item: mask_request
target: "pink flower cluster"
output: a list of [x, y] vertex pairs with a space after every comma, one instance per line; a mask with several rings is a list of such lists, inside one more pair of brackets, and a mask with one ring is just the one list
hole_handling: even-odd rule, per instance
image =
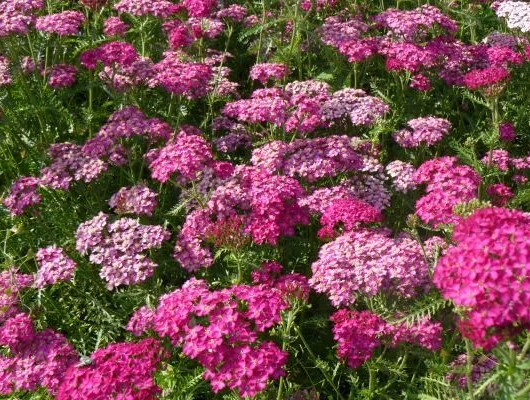
[[209, 83], [213, 76], [213, 69], [208, 65], [202, 63], [192, 62], [186, 62], [181, 59], [180, 53], [170, 51], [166, 51], [162, 59], [152, 67], [153, 75], [149, 83], [150, 87], [160, 86], [165, 90], [173, 94], [185, 96], [189, 99], [192, 99], [206, 96], [209, 90]]
[[322, 178], [336, 176], [342, 173], [359, 170], [363, 164], [362, 158], [357, 152], [349, 137], [345, 136], [328, 136], [323, 138], [309, 139], [297, 139], [290, 143], [278, 141], [270, 142], [253, 151], [251, 163], [255, 166], [273, 173], [280, 172], [288, 176], [301, 178], [309, 182], [314, 182]]
[[312, 288], [316, 291], [327, 295], [334, 306], [341, 306], [350, 305], [354, 303], [358, 294], [373, 296], [381, 292], [406, 297], [412, 297], [428, 287], [429, 275], [429, 270], [419, 244], [411, 238], [404, 236], [392, 238], [388, 232], [382, 229], [376, 230], [361, 229], [348, 232], [321, 247], [318, 260], [312, 264], [313, 277], [309, 280]]
[[167, 0], [120, 0], [112, 7], [121, 14], [123, 13], [127, 13], [137, 17], [145, 15], [152, 15], [161, 18], [166, 18], [174, 14], [180, 10], [179, 5]]
[[92, 70], [96, 68], [99, 62], [108, 67], [129, 66], [139, 59], [139, 55], [133, 45], [127, 42], [119, 41], [112, 41], [95, 48], [87, 50], [81, 54], [80, 59], [81, 64], [88, 69]]
[[76, 248], [82, 254], [90, 253], [89, 260], [93, 263], [101, 265], [100, 275], [107, 283], [107, 288], [110, 290], [120, 285], [130, 285], [145, 281], [152, 275], [157, 264], [148, 257], [141, 253], [154, 248], [159, 248], [165, 240], [169, 239], [170, 233], [161, 226], [142, 225], [136, 220], [129, 218], [123, 218], [110, 223], [108, 215], [101, 213], [91, 219], [81, 224], [78, 228], [76, 234]]
[[0, 272], [0, 324], [4, 322], [15, 315], [20, 312], [18, 305], [21, 293], [22, 290], [30, 287], [33, 285], [34, 279], [33, 275], [19, 273], [12, 268]]
[[259, 269], [252, 272], [252, 283], [267, 286], [271, 288], [271, 290], [278, 290], [286, 300], [299, 299], [305, 302], [308, 301], [311, 289], [307, 277], [298, 273], [281, 274], [283, 269], [282, 265], [275, 261], [270, 262], [264, 262]]
[[288, 75], [289, 71], [288, 67], [283, 64], [264, 63], [262, 64], [254, 64], [250, 71], [250, 75], [251, 79], [260, 81], [262, 84], [266, 84], [270, 79], [276, 80], [280, 80], [284, 78]]
[[104, 25], [103, 33], [108, 36], [124, 36], [130, 27], [127, 23], [121, 20], [120, 17], [110, 17], [105, 20]]
[[325, 119], [330, 120], [340, 119], [347, 116], [353, 125], [368, 126], [374, 124], [378, 118], [381, 118], [390, 111], [390, 107], [379, 98], [367, 95], [363, 90], [347, 88], [335, 92], [328, 101], [326, 101], [322, 107], [322, 111]]
[[7, 196], [3, 201], [4, 206], [10, 211], [11, 215], [16, 216], [23, 214], [26, 208], [39, 204], [42, 198], [38, 191], [40, 184], [40, 179], [33, 177], [23, 177], [16, 180], [12, 185]]
[[394, 325], [388, 323], [375, 314], [369, 311], [351, 311], [342, 309], [335, 312], [330, 318], [334, 325], [333, 330], [334, 338], [337, 342], [337, 356], [346, 361], [350, 368], [357, 368], [370, 359], [377, 348], [385, 341], [393, 347], [401, 343], [412, 343], [433, 351], [438, 350], [441, 346], [441, 334], [442, 328], [440, 324], [425, 320], [409, 327], [405, 323]]
[[66, 64], [59, 64], [52, 66], [46, 74], [48, 77], [48, 85], [55, 89], [59, 89], [71, 87], [75, 84], [78, 70], [75, 66]]
[[50, 33], [55, 33], [61, 36], [78, 34], [80, 25], [85, 22], [85, 18], [84, 14], [78, 11], [65, 11], [61, 13], [47, 15], [40, 17], [38, 17], [35, 22], [35, 28], [40, 31]]
[[44, 0], [11, 0], [0, 3], [0, 37], [4, 37], [12, 34], [21, 35], [28, 33], [31, 25], [33, 25], [35, 18], [33, 13], [43, 8], [44, 6]]
[[416, 184], [414, 178], [415, 169], [412, 164], [407, 163], [399, 160], [394, 160], [387, 165], [385, 169], [388, 176], [390, 176], [392, 180], [392, 185], [393, 189], [397, 192], [406, 193], [416, 188]]
[[451, 127], [451, 123], [445, 119], [433, 117], [422, 117], [408, 121], [407, 124], [410, 129], [404, 129], [394, 133], [393, 136], [394, 140], [403, 148], [414, 148], [421, 145], [430, 146], [437, 143], [442, 140], [442, 138], [448, 134]]
[[436, 7], [427, 4], [412, 10], [404, 11], [396, 9], [388, 9], [375, 16], [374, 19], [376, 26], [388, 29], [391, 33], [404, 39], [412, 41], [424, 39], [426, 32], [436, 26], [450, 33], [456, 32], [458, 28], [456, 22], [446, 16]]
[[457, 161], [456, 157], [445, 156], [443, 157], [435, 158], [425, 162], [417, 169], [414, 175], [415, 182], [418, 184], [427, 183], [426, 190], [427, 194], [419, 199], [416, 203], [416, 214], [426, 223], [436, 226], [440, 224], [450, 224], [459, 221], [460, 217], [454, 215], [453, 209], [456, 205], [470, 201], [478, 197], [478, 188], [482, 178], [470, 167], [463, 165], [457, 165]]
[[157, 340], [148, 338], [135, 343], [116, 343], [95, 351], [90, 358], [91, 362], [87, 365], [73, 365], [67, 371], [61, 382], [56, 398], [58, 400], [83, 399], [123, 399], [146, 400], [154, 399], [161, 391], [154, 381], [154, 374], [162, 361], [170, 356]]
[[77, 353], [64, 336], [50, 329], [37, 333], [30, 318], [27, 314], [20, 313], [7, 320], [4, 325], [0, 327], [0, 346], [8, 347], [10, 356], [0, 355], [0, 395], [12, 395], [17, 391], [34, 391], [40, 387], [45, 388], [52, 394], [56, 393], [67, 369], [78, 361]]
[[39, 268], [37, 272], [34, 284], [35, 288], [43, 288], [61, 281], [70, 281], [73, 277], [77, 264], [65, 254], [64, 250], [55, 246], [49, 246], [49, 247], [39, 249], [35, 256], [36, 261]]
[[177, 181], [183, 183], [189, 182], [197, 178], [199, 173], [208, 166], [213, 163], [213, 155], [209, 144], [201, 135], [197, 128], [183, 128], [166, 146], [149, 151], [145, 157], [151, 173], [152, 178], [163, 183], [169, 180], [171, 175], [178, 172], [179, 175]]
[[297, 200], [305, 193], [297, 181], [289, 177], [273, 175], [264, 170], [253, 167], [241, 166], [236, 168], [233, 176], [215, 190], [205, 208], [196, 210], [188, 215], [177, 240], [174, 256], [186, 270], [191, 271], [210, 266], [213, 260], [209, 249], [202, 244], [208, 234], [216, 224], [222, 224], [234, 217], [240, 218], [239, 231], [231, 232], [231, 235], [250, 235], [253, 241], [258, 244], [265, 243], [275, 245], [281, 236], [294, 236], [296, 225], [309, 224], [309, 216], [306, 209], [298, 205]]
[[264, 390], [269, 379], [277, 379], [285, 374], [282, 368], [287, 359], [287, 354], [271, 341], [259, 341], [258, 335], [282, 321], [280, 312], [288, 307], [280, 292], [267, 286], [259, 285], [255, 286], [239, 285], [216, 291], [210, 291], [207, 282], [191, 278], [180, 289], [162, 296], [153, 319], [154, 330], [162, 337], [168, 337], [174, 345], [180, 345], [185, 355], [198, 361], [206, 370], [202, 376], [211, 383], [213, 392], [218, 392], [226, 388], [236, 390], [242, 396], [253, 396]]
[[12, 84], [12, 79], [10, 71], [10, 61], [7, 57], [3, 56], [0, 55], [0, 87], [5, 86]]
[[218, 5], [218, 0], [183, 0], [182, 4], [186, 9], [191, 17], [207, 17], [214, 12]]
[[146, 186], [141, 184], [130, 187], [123, 187], [116, 193], [112, 196], [108, 203], [111, 208], [118, 214], [131, 214], [152, 216], [153, 212], [157, 205], [157, 194]]
[[358, 228], [364, 224], [382, 222], [383, 217], [380, 211], [374, 207], [360, 200], [351, 197], [351, 198], [340, 199], [332, 201], [323, 213], [320, 219], [321, 228], [318, 233], [319, 238], [333, 238], [339, 234], [336, 230], [340, 225], [342, 232], [348, 232]]
[[457, 244], [447, 250], [436, 266], [433, 281], [445, 298], [452, 300], [456, 306], [462, 307], [464, 317], [460, 322], [460, 331], [477, 346], [490, 349], [504, 339], [518, 333], [523, 329], [530, 327], [530, 313], [528, 307], [530, 292], [530, 266], [530, 245], [528, 238], [530, 231], [530, 215], [521, 211], [502, 208], [478, 209], [473, 215], [456, 224], [453, 233], [453, 240]]

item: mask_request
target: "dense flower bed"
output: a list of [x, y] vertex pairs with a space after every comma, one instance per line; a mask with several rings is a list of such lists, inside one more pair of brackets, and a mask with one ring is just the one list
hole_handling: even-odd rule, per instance
[[0, 399], [278, 399], [420, 399], [526, 399], [530, 397], [530, 135], [530, 82], [530, 4], [520, 1], [389, 1], [305, 0], [301, 1], [137, 0], [0, 0]]

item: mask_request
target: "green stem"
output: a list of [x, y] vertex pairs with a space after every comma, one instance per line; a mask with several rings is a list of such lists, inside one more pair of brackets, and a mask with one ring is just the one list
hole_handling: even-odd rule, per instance
[[465, 342], [466, 346], [467, 358], [466, 375], [467, 387], [469, 396], [469, 400], [474, 400], [474, 394], [472, 377], [473, 361], [473, 349], [471, 343], [469, 339], [466, 339]]
[[322, 373], [327, 382], [331, 385], [340, 399], [345, 400], [345, 399], [340, 392], [338, 388], [329, 375], [325, 369], [320, 366], [315, 355], [314, 354], [306, 341], [299, 328], [300, 327], [295, 327], [295, 329], [298, 335], [304, 346], [315, 363], [315, 364], [319, 369]]

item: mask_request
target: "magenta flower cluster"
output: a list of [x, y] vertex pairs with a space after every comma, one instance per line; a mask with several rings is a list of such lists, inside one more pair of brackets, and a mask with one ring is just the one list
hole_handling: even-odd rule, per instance
[[50, 329], [39, 332], [35, 331], [32, 320], [27, 314], [19, 313], [6, 321], [0, 328], [0, 347], [8, 347], [10, 356], [0, 355], [0, 395], [12, 395], [18, 391], [34, 391], [39, 388], [44, 388], [53, 394], [57, 393], [67, 369], [78, 361], [77, 353], [69, 343], [64, 336]]
[[412, 343], [430, 350], [438, 350], [441, 346], [441, 334], [442, 328], [439, 323], [424, 320], [410, 326], [405, 323], [391, 325], [370, 311], [351, 311], [342, 309], [335, 312], [330, 318], [333, 323], [333, 330], [334, 338], [337, 342], [337, 356], [345, 361], [350, 368], [358, 368], [372, 357], [375, 350], [385, 342], [394, 347], [401, 343]]
[[129, 342], [112, 344], [104, 348], [99, 349], [92, 354], [88, 365], [74, 364], [66, 371], [60, 385], [56, 398], [58, 400], [83, 399], [124, 399], [147, 400], [154, 399], [161, 391], [154, 381], [154, 374], [161, 362], [170, 356], [157, 340], [149, 338], [135, 343]]
[[85, 17], [83, 13], [76, 11], [65, 11], [61, 13], [46, 15], [47, 16], [38, 17], [35, 22], [35, 28], [40, 31], [50, 33], [54, 33], [61, 36], [78, 34], [79, 32], [80, 25], [84, 23]]
[[489, 349], [505, 339], [530, 326], [530, 316], [527, 305], [529, 300], [529, 246], [528, 237], [530, 230], [530, 215], [521, 211], [502, 208], [487, 208], [478, 210], [472, 215], [456, 225], [453, 232], [453, 239], [456, 245], [447, 250], [436, 266], [433, 281], [445, 298], [451, 299], [456, 306], [462, 307], [463, 317], [459, 325], [460, 331], [478, 347]]
[[427, 194], [420, 198], [416, 203], [416, 213], [420, 218], [424, 222], [435, 226], [441, 224], [448, 224], [457, 222], [461, 218], [454, 214], [454, 206], [471, 201], [478, 197], [478, 188], [482, 178], [470, 167], [463, 165], [458, 165], [456, 157], [445, 156], [443, 157], [435, 158], [425, 162], [416, 170], [414, 177], [416, 183], [419, 184], [427, 183], [426, 190]]
[[241, 220], [239, 232], [232, 232], [232, 235], [250, 235], [253, 241], [258, 244], [276, 244], [281, 236], [294, 236], [296, 225], [309, 224], [309, 212], [298, 204], [296, 200], [304, 194], [303, 189], [295, 179], [289, 177], [273, 175], [264, 170], [253, 167], [239, 166], [235, 171], [231, 178], [215, 190], [205, 207], [194, 211], [188, 215], [177, 239], [174, 256], [184, 269], [194, 271], [202, 267], [209, 267], [213, 261], [210, 250], [202, 244], [215, 224], [221, 224], [238, 215]]
[[227, 289], [211, 291], [205, 281], [190, 278], [180, 289], [162, 296], [152, 321], [153, 329], [162, 337], [168, 337], [174, 345], [182, 346], [182, 350], [185, 355], [196, 360], [206, 369], [203, 376], [211, 385], [215, 393], [227, 388], [235, 390], [242, 396], [253, 396], [263, 390], [270, 379], [277, 379], [285, 374], [282, 368], [287, 359], [287, 353], [283, 352], [274, 342], [259, 340], [258, 334], [267, 330], [280, 322], [280, 312], [288, 307], [280, 291], [261, 285], [253, 286], [237, 285]]

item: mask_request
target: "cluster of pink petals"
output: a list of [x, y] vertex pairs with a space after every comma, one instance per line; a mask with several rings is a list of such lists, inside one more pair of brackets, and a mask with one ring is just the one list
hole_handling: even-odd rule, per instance
[[78, 34], [80, 25], [84, 23], [85, 19], [84, 14], [78, 11], [65, 11], [61, 13], [47, 15], [40, 17], [38, 17], [35, 22], [35, 28], [40, 31], [50, 33], [55, 33], [61, 36]]
[[39, 249], [35, 256], [36, 261], [38, 266], [38, 270], [35, 279], [34, 286], [37, 288], [43, 288], [61, 281], [68, 281], [72, 279], [77, 265], [75, 262], [66, 255], [63, 249], [55, 246], [51, 246]]
[[493, 86], [501, 84], [505, 81], [510, 77], [510, 73], [507, 69], [501, 66], [493, 66], [488, 68], [473, 70], [464, 75], [463, 83], [468, 89], [472, 90], [485, 89], [489, 89]]
[[404, 39], [413, 41], [424, 37], [426, 32], [436, 26], [441, 28], [450, 33], [456, 32], [458, 28], [456, 22], [446, 16], [436, 7], [427, 4], [415, 9], [406, 11], [390, 8], [373, 17], [377, 27], [382, 27], [388, 29], [391, 33]]
[[394, 133], [393, 136], [394, 140], [403, 148], [414, 148], [421, 145], [430, 146], [437, 143], [442, 140], [442, 138], [448, 134], [451, 127], [451, 123], [445, 119], [433, 117], [422, 117], [408, 121], [407, 124], [410, 129], [404, 129]]
[[44, 7], [44, 0], [12, 0], [0, 2], [0, 37], [4, 37], [12, 34], [21, 35], [28, 33], [31, 25], [33, 25], [35, 19], [34, 12]]
[[75, 66], [66, 64], [59, 64], [52, 66], [46, 74], [48, 77], [48, 85], [55, 89], [59, 89], [71, 87], [75, 84], [78, 70]]
[[163, 147], [151, 150], [145, 156], [153, 179], [163, 183], [169, 180], [173, 174], [178, 173], [178, 181], [183, 183], [191, 181], [197, 178], [199, 173], [213, 162], [213, 156], [210, 145], [204, 138], [196, 128], [190, 129], [184, 128], [174, 137], [170, 143]]
[[299, 299], [303, 301], [308, 301], [311, 289], [307, 277], [298, 273], [281, 274], [283, 269], [282, 265], [275, 261], [261, 263], [262, 264], [259, 269], [252, 272], [252, 283], [257, 284], [264, 285], [269, 287], [273, 290], [277, 290], [281, 293], [283, 297], [289, 300], [294, 299]]
[[306, 209], [297, 204], [297, 200], [303, 196], [304, 190], [297, 181], [289, 177], [273, 175], [264, 170], [253, 167], [242, 166], [237, 167], [232, 177], [214, 191], [205, 208], [197, 209], [188, 215], [177, 240], [174, 256], [186, 270], [191, 271], [210, 266], [213, 261], [210, 250], [202, 244], [214, 224], [222, 224], [238, 215], [240, 230], [230, 235], [250, 235], [253, 241], [258, 244], [277, 244], [280, 237], [294, 235], [296, 225], [309, 224], [309, 215]]
[[392, 180], [392, 188], [397, 192], [406, 193], [416, 188], [416, 184], [414, 178], [415, 169], [412, 164], [408, 163], [398, 160], [394, 160], [387, 165], [385, 169], [388, 176], [390, 176]]
[[436, 266], [433, 281], [445, 298], [451, 299], [456, 306], [462, 307], [463, 317], [459, 325], [461, 332], [473, 342], [475, 346], [490, 349], [504, 339], [508, 338], [526, 328], [530, 327], [530, 313], [528, 307], [530, 292], [530, 244], [528, 240], [530, 232], [530, 215], [521, 211], [502, 208], [478, 209], [474, 214], [457, 224], [453, 232], [453, 241], [457, 244], [447, 250]]
[[141, 184], [130, 187], [123, 187], [116, 193], [112, 196], [108, 203], [111, 208], [118, 214], [131, 214], [152, 216], [153, 212], [157, 205], [157, 194], [146, 186]]
[[186, 9], [191, 17], [207, 17], [214, 12], [218, 5], [218, 0], [183, 0], [182, 4]]
[[357, 152], [349, 137], [345, 136], [328, 136], [323, 138], [309, 139], [297, 139], [290, 143], [278, 141], [270, 142], [253, 151], [251, 161], [253, 165], [273, 173], [280, 172], [285, 175], [303, 179], [310, 183], [326, 177], [332, 177], [342, 173], [359, 170], [363, 165], [363, 159]]
[[34, 276], [32, 275], [19, 273], [12, 268], [0, 272], [0, 323], [4, 323], [8, 319], [20, 312], [19, 307], [19, 301], [22, 290], [31, 287], [34, 281]]
[[230, 19], [236, 22], [242, 22], [247, 15], [248, 11], [246, 7], [241, 5], [236, 4], [232, 4], [220, 10], [216, 13], [216, 17], [221, 19], [222, 18]]
[[10, 61], [7, 57], [0, 55], [0, 87], [9, 85], [12, 83], [12, 79], [10, 71]]
[[123, 218], [110, 223], [108, 215], [101, 213], [91, 219], [81, 224], [76, 231], [76, 248], [82, 254], [90, 253], [89, 260], [93, 263], [101, 265], [100, 275], [106, 282], [109, 290], [121, 285], [129, 285], [143, 282], [153, 274], [157, 264], [143, 253], [148, 250], [160, 247], [164, 241], [169, 239], [170, 233], [161, 226], [149, 225], [142, 225], [136, 220], [129, 218]]
[[[445, 377], [446, 380], [451, 381], [456, 381], [462, 390], [467, 387], [468, 377], [466, 371], [469, 355], [465, 353], [458, 356], [450, 365], [451, 371]], [[484, 356], [486, 357], [474, 356], [472, 360], [471, 379], [472, 383], [478, 383], [482, 378], [496, 367], [498, 363], [495, 357], [490, 355]]]
[[87, 50], [81, 54], [80, 59], [81, 64], [88, 69], [92, 70], [96, 68], [99, 62], [108, 67], [129, 66], [139, 59], [139, 55], [133, 45], [127, 42], [119, 41], [112, 41], [95, 48]]
[[334, 338], [337, 342], [337, 354], [339, 358], [345, 360], [350, 368], [357, 368], [370, 359], [376, 349], [386, 342], [393, 347], [401, 343], [412, 343], [432, 351], [437, 350], [441, 347], [441, 334], [442, 328], [440, 324], [425, 320], [410, 326], [403, 324], [391, 325], [370, 311], [353, 311], [342, 309], [335, 312], [330, 318], [334, 325], [333, 330]]
[[103, 33], [108, 36], [124, 36], [130, 27], [127, 23], [121, 20], [120, 17], [110, 17], [105, 20], [104, 24]]
[[181, 59], [180, 53], [170, 51], [166, 51], [162, 59], [152, 67], [153, 72], [153, 76], [150, 80], [149, 87], [155, 87], [159, 86], [170, 93], [184, 96], [190, 99], [198, 98], [206, 96], [210, 88], [209, 84], [213, 76], [213, 69], [208, 65], [202, 63], [192, 62], [186, 62]]
[[16, 180], [12, 185], [6, 198], [3, 199], [4, 206], [10, 211], [11, 215], [16, 216], [23, 214], [25, 210], [29, 207], [39, 204], [42, 198], [38, 191], [41, 183], [39, 178], [31, 177], [23, 177]]
[[429, 269], [419, 244], [410, 237], [403, 236], [393, 239], [387, 231], [362, 229], [348, 232], [321, 247], [318, 259], [312, 265], [313, 276], [310, 280], [310, 284], [315, 291], [326, 294], [334, 306], [343, 306], [353, 304], [359, 294], [367, 296], [374, 296], [381, 292], [406, 297], [412, 297], [428, 287], [429, 275]]
[[381, 118], [390, 111], [390, 107], [379, 98], [367, 95], [363, 90], [347, 88], [335, 92], [328, 101], [326, 101], [322, 107], [322, 111], [325, 119], [330, 120], [335, 120], [345, 117], [349, 117], [350, 122], [354, 125], [367, 126], [374, 124], [378, 118]]
[[52, 394], [56, 394], [67, 369], [78, 361], [77, 353], [64, 336], [50, 329], [39, 332], [35, 331], [32, 320], [27, 314], [20, 313], [10, 318], [0, 328], [0, 346], [8, 347], [10, 356], [0, 355], [0, 394], [9, 396], [18, 391], [35, 391], [40, 387], [45, 388]]
[[380, 211], [374, 207], [360, 200], [351, 197], [332, 201], [323, 213], [320, 219], [321, 228], [318, 233], [319, 238], [332, 238], [339, 235], [336, 229], [340, 226], [342, 232], [348, 232], [360, 227], [361, 225], [373, 223], [382, 222], [383, 217]]
[[499, 139], [506, 142], [510, 142], [514, 140], [515, 140], [516, 136], [515, 128], [513, 124], [509, 122], [502, 122], [499, 126]]
[[174, 14], [180, 10], [180, 6], [168, 0], [121, 0], [112, 7], [121, 14], [126, 13], [137, 17], [145, 15], [152, 15], [161, 18], [166, 18]]
[[495, 206], [504, 207], [508, 202], [514, 195], [511, 189], [507, 186], [503, 184], [492, 184], [487, 189], [487, 194], [492, 198], [492, 202]]
[[251, 79], [260, 81], [262, 84], [266, 84], [270, 79], [276, 80], [280, 80], [284, 78], [288, 75], [289, 71], [288, 67], [283, 64], [263, 63], [253, 65], [250, 71], [250, 75]]
[[69, 368], [63, 378], [56, 397], [57, 400], [85, 399], [120, 399], [151, 400], [162, 392], [155, 382], [154, 375], [160, 363], [170, 356], [158, 340], [148, 338], [135, 343], [130, 342], [111, 344], [104, 348], [99, 349], [92, 354], [88, 365], [74, 365]]
[[230, 117], [242, 122], [257, 123], [269, 122], [279, 126], [283, 125], [287, 119], [288, 100], [283, 92], [278, 88], [273, 88], [269, 89], [259, 89], [254, 91], [250, 99], [236, 100], [238, 101], [227, 103], [221, 112], [225, 116]]
[[443, 157], [435, 158], [425, 162], [417, 169], [414, 175], [415, 183], [420, 184], [427, 183], [426, 194], [416, 202], [416, 214], [426, 223], [436, 226], [440, 224], [450, 224], [459, 221], [461, 218], [455, 215], [453, 209], [456, 205], [470, 201], [478, 197], [478, 188], [482, 178], [470, 167], [463, 165], [458, 165], [456, 157], [445, 156]]
[[196, 360], [207, 369], [202, 376], [211, 383], [213, 392], [218, 392], [226, 388], [236, 390], [242, 396], [253, 396], [264, 390], [269, 379], [277, 379], [285, 374], [282, 368], [288, 356], [274, 342], [258, 340], [258, 333], [266, 331], [281, 321], [281, 311], [289, 307], [279, 290], [271, 290], [270, 286], [260, 285], [254, 286], [238, 285], [225, 289], [214, 291], [209, 290], [207, 282], [191, 278], [180, 289], [162, 296], [152, 322], [155, 332], [162, 337], [168, 337], [174, 345], [181, 345], [185, 355]]

